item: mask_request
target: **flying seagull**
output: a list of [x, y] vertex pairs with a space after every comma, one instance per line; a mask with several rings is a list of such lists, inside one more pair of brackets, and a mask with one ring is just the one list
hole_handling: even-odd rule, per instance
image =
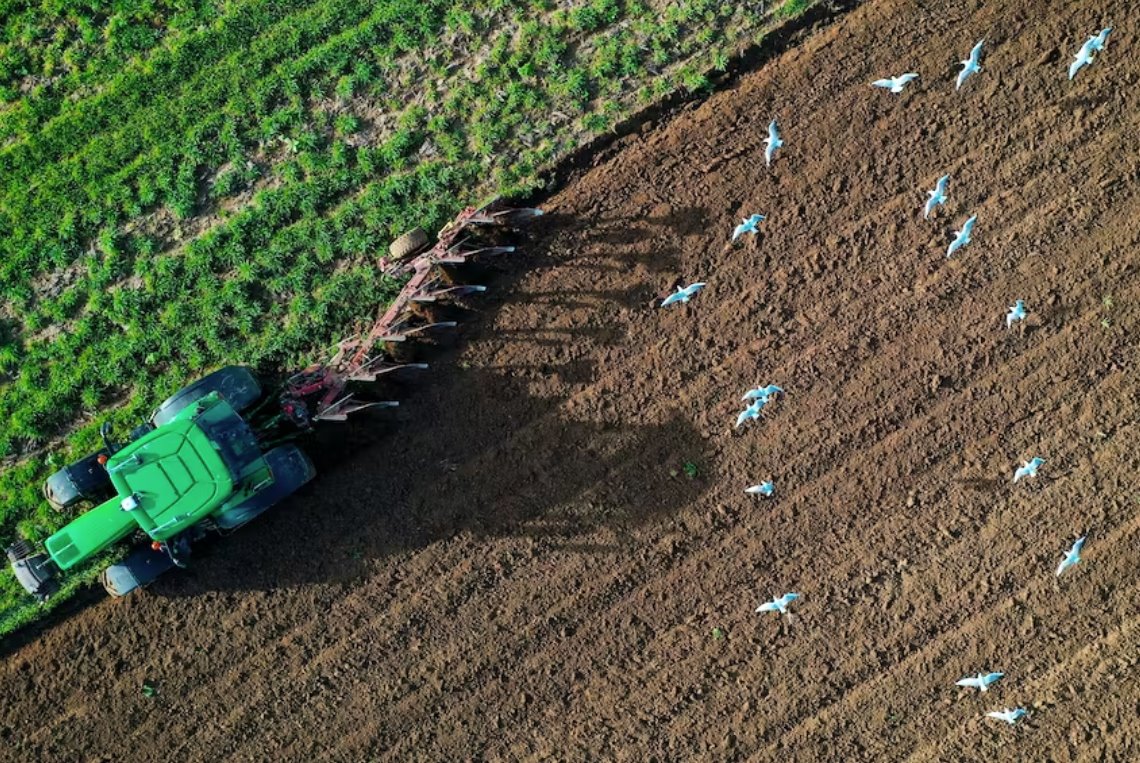
[[742, 412], [738, 416], [735, 427], [739, 428], [745, 421], [759, 418], [762, 409], [767, 401], [758, 399], [751, 404]]
[[742, 223], [735, 228], [733, 233], [732, 240], [734, 242], [745, 233], [758, 233], [757, 226], [759, 223], [765, 220], [765, 215], [754, 214], [749, 217], [742, 220]]
[[796, 593], [787, 593], [782, 596], [771, 601], [762, 604], [754, 611], [759, 612], [777, 612], [783, 614], [788, 614], [787, 606], [796, 599], [798, 599], [800, 595]]
[[1056, 576], [1060, 576], [1067, 569], [1077, 564], [1080, 560], [1080, 554], [1087, 536], [1084, 536], [1076, 540], [1059, 565], [1056, 571]]
[[1104, 50], [1107, 44], [1109, 34], [1113, 31], [1111, 27], [1103, 29], [1096, 35], [1090, 38], [1086, 44], [1090, 46], [1091, 50], [1099, 52]]
[[1093, 54], [1096, 48], [1098, 37], [1092, 37], [1081, 46], [1069, 68], [1069, 80], [1073, 79], [1079, 70], [1093, 62], [1094, 58]]
[[987, 691], [989, 686], [1003, 677], [1005, 673], [997, 672], [986, 673], [988, 674], [979, 673], [975, 676], [963, 678], [956, 682], [956, 685], [969, 688], [976, 688], [983, 692]]
[[1044, 460], [1038, 457], [1035, 457], [1028, 461], [1023, 462], [1022, 466], [1016, 469], [1013, 479], [1014, 484], [1024, 477], [1035, 477], [1040, 466], [1044, 464]]
[[662, 301], [660, 307], [664, 307], [676, 303], [686, 303], [702, 289], [707, 284], [703, 282], [698, 282], [685, 287], [677, 286], [677, 292], [670, 295]]
[[753, 400], [762, 400], [765, 404], [772, 398], [783, 394], [784, 390], [776, 385], [771, 384], [764, 387], [759, 387], [749, 390], [741, 399], [742, 401]]
[[1010, 309], [1006, 316], [1007, 329], [1012, 327], [1013, 323], [1024, 320], [1027, 314], [1023, 300], [1016, 300], [1015, 304]]
[[765, 481], [761, 483], [745, 489], [745, 492], [753, 495], [760, 495], [764, 497], [771, 497], [774, 493], [774, 485], [772, 481]]
[[934, 190], [928, 192], [929, 197], [925, 205], [924, 212], [924, 219], [929, 219], [929, 217], [936, 207], [945, 204], [947, 187], [950, 179], [950, 175], [944, 175], [936, 181], [936, 186]]
[[871, 86], [887, 89], [893, 93], [900, 94], [908, 83], [919, 77], [917, 73], [910, 72], [892, 78], [880, 79], [873, 82]]
[[985, 713], [987, 717], [994, 718], [1005, 722], [1010, 725], [1014, 725], [1021, 718], [1028, 713], [1024, 708], [1005, 709], [1001, 711], [993, 711]]
[[960, 62], [964, 67], [958, 75], [957, 79], [956, 90], [959, 90], [968, 77], [974, 73], [980, 72], [981, 68], [979, 64], [981, 50], [983, 46], [984, 40], [980, 40], [972, 49], [969, 56], [966, 60]]
[[777, 121], [773, 120], [769, 125], [768, 130], [768, 136], [765, 141], [766, 145], [765, 154], [766, 164], [770, 166], [776, 150], [784, 145], [778, 131]]
[[961, 230], [955, 232], [955, 238], [950, 244], [947, 251], [947, 258], [951, 257], [956, 251], [971, 242], [971, 234], [977, 218], [977, 214], [966, 220]]

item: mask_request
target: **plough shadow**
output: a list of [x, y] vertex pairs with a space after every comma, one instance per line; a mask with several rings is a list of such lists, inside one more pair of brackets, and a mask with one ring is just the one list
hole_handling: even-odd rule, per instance
[[[664, 214], [650, 214], [634, 217], [622, 215], [603, 216], [586, 220], [562, 215], [550, 215], [545, 221], [565, 236], [574, 240], [577, 247], [583, 247], [585, 256], [575, 257], [564, 265], [569, 267], [599, 270], [624, 271], [634, 266], [642, 266], [652, 273], [670, 272], [678, 267], [683, 247], [683, 239], [691, 236], [700, 237], [704, 235], [710, 211], [701, 207], [683, 207]], [[557, 249], [559, 241], [556, 235], [551, 242], [552, 248]]]
[[[572, 553], [607, 553], [631, 542], [630, 533], [678, 512], [709, 487], [704, 481], [674, 474], [685, 460], [709, 464], [702, 436], [682, 414], [660, 423], [612, 422], [567, 414], [562, 404], [582, 386], [598, 379], [599, 367], [591, 352], [622, 340], [623, 327], [605, 326], [564, 330], [494, 329], [494, 314], [504, 303], [539, 311], [549, 304], [514, 287], [528, 270], [551, 263], [541, 251], [525, 261], [499, 267], [497, 276], [480, 275], [493, 287], [494, 299], [470, 301], [480, 315], [466, 315], [455, 342], [423, 343], [401, 350], [433, 365], [427, 377], [400, 371], [377, 394], [401, 400], [401, 407], [362, 417], [345, 425], [329, 424], [309, 448], [320, 474], [311, 486], [229, 537], [207, 544], [191, 569], [156, 581], [149, 592], [164, 597], [191, 597], [207, 591], [265, 590], [316, 583], [355, 583], [376, 564], [457, 537], [524, 537]], [[461, 367], [458, 354], [465, 343], [526, 343], [525, 362], [515, 366]], [[527, 379], [537, 372], [568, 387], [564, 397], [532, 394]], [[558, 345], [575, 344], [575, 358], [566, 358]]]

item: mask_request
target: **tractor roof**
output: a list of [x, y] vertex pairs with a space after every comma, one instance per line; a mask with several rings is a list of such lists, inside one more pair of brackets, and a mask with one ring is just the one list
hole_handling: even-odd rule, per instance
[[233, 478], [218, 448], [200, 425], [237, 417], [231, 407], [221, 399], [212, 396], [189, 408], [168, 424], [144, 436], [115, 453], [107, 462], [107, 468], [123, 509], [153, 538], [163, 540], [207, 516], [232, 494]]

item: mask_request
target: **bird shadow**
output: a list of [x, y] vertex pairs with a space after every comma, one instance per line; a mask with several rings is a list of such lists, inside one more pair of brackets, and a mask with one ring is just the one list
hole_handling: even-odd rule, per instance
[[956, 482], [965, 488], [981, 492], [991, 492], [999, 490], [1005, 484], [1001, 477], [968, 477], [956, 479]]

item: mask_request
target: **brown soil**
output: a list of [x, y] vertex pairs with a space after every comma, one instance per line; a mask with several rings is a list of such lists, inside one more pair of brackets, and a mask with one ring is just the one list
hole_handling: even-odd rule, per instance
[[[208, 549], [195, 569], [124, 601], [95, 604], [9, 652], [0, 670], [5, 750], [20, 760], [778, 760], [1140, 760], [1140, 611], [1136, 346], [1140, 225], [1140, 57], [1131, 51], [1140, 5], [946, 0], [922, 11], [910, 0], [874, 0], [704, 103], [624, 143], [550, 200], [543, 229], [472, 304], [460, 343], [435, 350], [436, 371], [421, 385], [409, 378], [398, 420], [359, 442], [355, 458], [328, 469], [310, 493]], [[733, 431], [743, 390], [771, 381], [788, 390], [761, 422]], [[1101, 24], [1116, 26], [1108, 51], [1071, 85], [1064, 77], [1069, 54]], [[984, 35], [986, 71], [954, 94], [955, 63]], [[693, 279], [710, 284], [689, 306], [656, 310], [652, 298]], [[953, 174], [949, 206], [924, 223], [924, 193], [944, 171]], [[801, 593], [793, 621], [752, 612], [759, 602], [790, 589]], [[870, 90], [870, 79], [915, 69], [924, 75], [903, 97]], [[777, 115], [788, 143], [770, 172], [759, 155], [767, 123]], [[753, 210], [769, 214], [760, 237], [726, 248], [732, 226]], [[985, 695], [955, 688], [954, 680], [980, 670], [1004, 670], [1006, 678]], [[1088, 532], [1085, 560], [1057, 582], [1052, 572], [1073, 537]], [[976, 211], [975, 242], [947, 262], [948, 232]], [[1036, 454], [1048, 460], [1038, 479], [1011, 485], [1015, 464]], [[1032, 714], [1017, 728], [984, 718], [983, 712], [1023, 704]], [[1032, 310], [1024, 330], [1005, 331], [1003, 312], [1018, 297]], [[780, 492], [768, 503], [744, 494], [743, 488], [771, 476]]]

